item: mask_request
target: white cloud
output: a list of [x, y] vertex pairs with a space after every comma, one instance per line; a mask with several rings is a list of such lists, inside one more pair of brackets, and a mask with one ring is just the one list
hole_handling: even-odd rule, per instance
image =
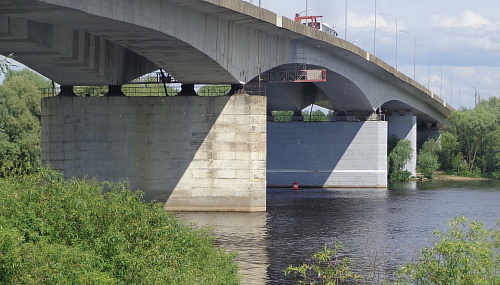
[[374, 16], [372, 15], [367, 16], [363, 15], [359, 15], [351, 13], [348, 13], [348, 25], [349, 27], [360, 28], [372, 28], [373, 30], [374, 24]]
[[431, 25], [449, 28], [477, 28], [486, 29], [491, 31], [497, 29], [498, 25], [491, 22], [480, 14], [470, 11], [465, 11], [458, 16], [446, 16], [439, 14], [432, 16]]

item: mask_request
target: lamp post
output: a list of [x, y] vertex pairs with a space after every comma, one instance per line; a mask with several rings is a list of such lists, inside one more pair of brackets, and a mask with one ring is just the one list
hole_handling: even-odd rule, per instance
[[377, 2], [378, 1], [374, 0], [374, 54], [376, 57], [376, 35], [377, 19]]
[[389, 16], [395, 19], [396, 25], [396, 34], [395, 32], [396, 38], [396, 71], [398, 71], [398, 22], [397, 18], [389, 14], [381, 13], [380, 14], [382, 15]]
[[402, 30], [398, 30], [401, 32], [407, 33], [413, 36], [414, 42], [414, 80], [416, 80], [416, 44], [417, 46], [416, 42], [416, 38], [414, 34], [408, 31]]
[[347, 0], [345, 2], [345, 41], [347, 41]]
[[430, 89], [430, 52], [429, 48], [425, 47], [426, 46], [418, 45], [417, 43], [417, 46], [427, 49], [428, 53], [428, 89]]
[[453, 78], [452, 73], [446, 70], [442, 70], [445, 72], [449, 74], [450, 74], [450, 105], [452, 105], [453, 101]]
[[442, 62], [438, 59], [431, 57], [428, 58], [435, 60], [439, 62], [441, 66], [440, 71], [441, 69], [441, 82], [440, 93], [440, 97], [442, 97], [442, 73], [443, 69], [442, 66]]

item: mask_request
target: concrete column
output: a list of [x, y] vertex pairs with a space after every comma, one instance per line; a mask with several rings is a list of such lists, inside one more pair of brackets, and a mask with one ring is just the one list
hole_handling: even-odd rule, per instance
[[194, 84], [182, 84], [181, 86], [181, 90], [178, 94], [178, 95], [185, 96], [198, 96], [194, 88]]
[[122, 89], [122, 85], [109, 85], [108, 88], [108, 92], [104, 95], [107, 96], [127, 96], [123, 93]]
[[411, 172], [413, 176], [416, 176], [417, 170], [417, 129], [416, 116], [413, 115], [411, 110], [406, 110], [402, 116], [400, 114], [398, 110], [393, 111], [391, 116], [387, 116], [388, 126], [388, 137], [395, 135], [399, 138], [409, 140], [411, 144], [412, 150], [412, 157], [405, 167], [405, 170]]
[[42, 98], [42, 160], [44, 164], [50, 163], [53, 168], [62, 170], [66, 177], [94, 177], [104, 181], [119, 181], [128, 180], [133, 190], [139, 189], [145, 192], [147, 200], [156, 199], [165, 203], [167, 210], [180, 211], [266, 211], [266, 97], [242, 95], [211, 97], [187, 96], [163, 97], [62, 97]]
[[315, 123], [299, 122], [280, 123], [276, 122], [268, 122], [268, 158], [267, 177], [268, 187], [291, 187], [293, 181], [298, 181], [301, 186], [308, 187], [387, 187], [387, 122], [319, 122]]
[[57, 96], [77, 96], [74, 92], [73, 86], [62, 86], [64, 85], [60, 86], [60, 91]]
[[241, 93], [243, 89], [243, 85], [241, 84], [231, 84], [231, 88], [228, 94], [228, 95], [241, 94]]

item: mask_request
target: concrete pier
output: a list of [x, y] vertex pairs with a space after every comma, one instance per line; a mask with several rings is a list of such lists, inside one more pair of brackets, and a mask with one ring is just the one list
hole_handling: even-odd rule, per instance
[[220, 97], [179, 96], [173, 97], [55, 97], [42, 99], [42, 162], [63, 171], [66, 177], [94, 177], [104, 181], [114, 181], [129, 180], [132, 189], [144, 190], [147, 200], [154, 199], [165, 202], [166, 210], [185, 211], [266, 211], [266, 96], [233, 95]]
[[291, 187], [293, 181], [298, 181], [302, 187], [387, 187], [387, 122], [323, 122], [319, 123], [297, 122], [280, 123], [276, 122], [268, 122], [268, 161], [267, 175], [268, 187]]

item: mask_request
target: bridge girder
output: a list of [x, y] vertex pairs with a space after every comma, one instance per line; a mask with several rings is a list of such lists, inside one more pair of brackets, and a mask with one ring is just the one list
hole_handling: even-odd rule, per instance
[[[326, 82], [317, 84], [323, 105], [330, 101], [333, 108], [373, 110], [389, 102], [402, 102], [401, 107], [410, 106], [422, 114], [422, 119], [442, 122], [453, 109], [427, 89], [389, 66], [374, 56], [347, 42], [239, 0], [218, 1], [212, 0], [152, 0], [143, 5], [126, 5], [126, 0], [78, 1], [38, 0], [0, 0], [0, 22], [9, 24], [0, 26], [0, 37], [11, 38], [12, 48], [0, 50], [2, 54], [15, 53], [16, 59], [63, 85], [96, 85], [125, 83], [157, 67], [163, 68], [184, 84], [205, 83], [245, 83], [258, 75], [261, 70], [269, 70], [278, 66], [303, 63], [327, 67], [334, 82], [346, 81], [338, 87]], [[20, 39], [47, 50], [45, 55], [38, 54], [38, 58], [21, 52], [17, 56], [14, 43]], [[74, 51], [75, 41], [87, 43], [87, 37], [89, 45], [88, 51]], [[31, 30], [10, 25], [23, 18], [27, 26], [34, 24]], [[293, 104], [301, 107], [306, 100], [302, 99]], [[47, 55], [56, 52], [56, 60]], [[135, 64], [128, 66], [131, 55]], [[109, 49], [119, 51], [106, 54]], [[51, 30], [53, 41], [48, 41]], [[104, 62], [95, 64], [97, 58]], [[53, 31], [67, 31], [61, 34]], [[89, 54], [87, 62], [84, 54]]]

